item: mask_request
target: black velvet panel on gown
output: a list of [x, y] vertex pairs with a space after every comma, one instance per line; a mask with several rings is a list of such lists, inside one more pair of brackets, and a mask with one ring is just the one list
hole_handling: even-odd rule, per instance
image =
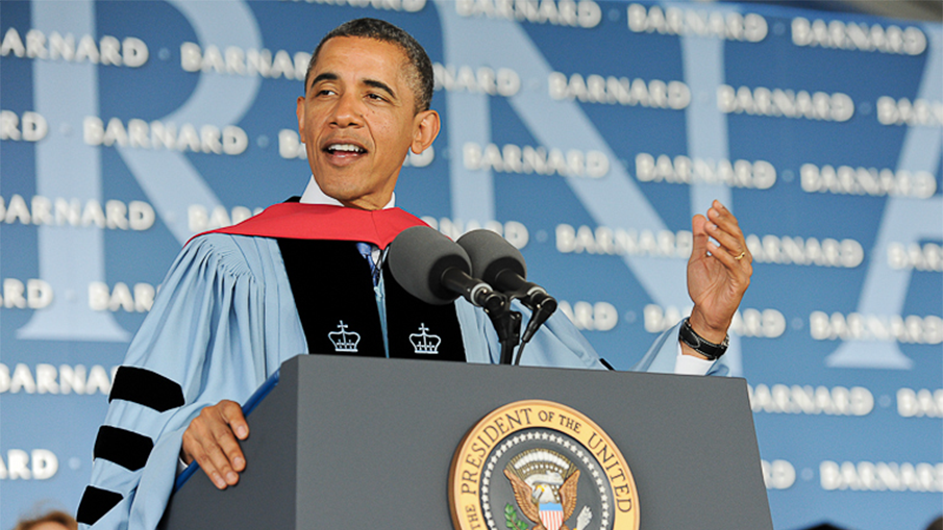
[[[357, 247], [357, 242], [286, 239], [277, 239], [310, 353], [385, 357], [381, 325], [369, 264]], [[465, 361], [465, 350], [454, 304], [438, 306], [425, 303], [406, 292], [394, 279], [388, 268], [383, 268], [390, 357], [438, 360]]]

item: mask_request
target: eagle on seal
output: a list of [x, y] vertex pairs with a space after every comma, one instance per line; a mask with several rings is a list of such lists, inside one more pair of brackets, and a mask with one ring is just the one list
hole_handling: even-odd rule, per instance
[[[577, 503], [577, 487], [580, 473], [578, 469], [573, 471], [567, 479], [563, 480], [559, 473], [550, 473], [544, 481], [534, 476], [529, 477], [533, 485], [528, 483], [507, 469], [503, 472], [512, 485], [517, 503], [526, 517], [537, 525], [531, 530], [572, 530], [563, 522], [570, 518], [574, 511]], [[558, 489], [554, 491], [553, 485], [559, 485]]]

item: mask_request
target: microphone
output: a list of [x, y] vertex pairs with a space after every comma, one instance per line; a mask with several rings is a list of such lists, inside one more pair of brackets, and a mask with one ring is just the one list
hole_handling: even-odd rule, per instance
[[526, 265], [521, 252], [494, 231], [479, 229], [464, 234], [457, 242], [467, 253], [471, 261], [472, 273], [502, 292], [522, 300], [525, 305], [532, 309], [544, 305], [551, 305], [555, 311], [556, 302], [541, 286], [525, 280], [526, 274]]
[[464, 249], [430, 227], [424, 226], [416, 226], [401, 232], [391, 244], [388, 257], [391, 272], [398, 283], [412, 295], [430, 304], [443, 305], [451, 302], [460, 295], [474, 305], [488, 309], [495, 306], [495, 302], [508, 303], [507, 297], [494, 292], [490, 285], [483, 281], [470, 276], [472, 269], [470, 260]]
[[398, 235], [390, 245], [387, 259], [394, 278], [407, 292], [425, 302], [437, 305], [447, 304], [461, 295], [472, 304], [483, 308], [495, 327], [502, 347], [501, 364], [510, 364], [513, 349], [519, 341], [521, 317], [520, 313], [511, 310], [510, 299], [507, 295], [494, 291], [488, 283], [470, 276], [472, 269], [471, 259], [463, 248], [439, 232], [427, 226], [416, 226], [405, 230]]
[[[473, 274], [490, 284], [500, 291], [514, 298], [520, 299], [524, 305], [531, 309], [533, 313], [522, 338], [522, 343], [527, 343], [542, 324], [550, 317], [557, 307], [557, 301], [547, 293], [545, 289], [534, 283], [526, 281], [526, 264], [520, 251], [495, 232], [483, 228], [465, 233], [457, 242], [467, 253], [471, 261]], [[515, 365], [520, 361], [520, 350]]]

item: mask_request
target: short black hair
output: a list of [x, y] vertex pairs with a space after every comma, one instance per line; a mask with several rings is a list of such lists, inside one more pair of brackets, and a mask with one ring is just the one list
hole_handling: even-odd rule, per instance
[[305, 93], [307, 93], [311, 73], [316, 63], [319, 53], [326, 42], [333, 38], [340, 37], [355, 37], [372, 39], [397, 45], [401, 48], [406, 55], [414, 71], [409, 73], [407, 77], [415, 96], [417, 113], [430, 108], [434, 87], [434, 77], [432, 63], [424, 49], [410, 34], [398, 27], [386, 21], [370, 18], [361, 18], [349, 21], [337, 27], [322, 38], [314, 52], [309, 63], [305, 78]]

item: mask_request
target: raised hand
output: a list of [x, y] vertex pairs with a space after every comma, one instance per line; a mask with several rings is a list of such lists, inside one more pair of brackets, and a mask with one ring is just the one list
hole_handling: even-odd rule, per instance
[[[692, 219], [693, 247], [687, 270], [687, 282], [689, 294], [695, 305], [689, 321], [696, 334], [717, 345], [723, 341], [735, 313], [749, 284], [752, 273], [752, 258], [735, 216], [716, 199], [707, 213], [707, 217], [698, 214]], [[685, 347], [685, 353], [698, 355], [692, 350]], [[719, 245], [715, 244], [710, 238], [716, 240]]]

